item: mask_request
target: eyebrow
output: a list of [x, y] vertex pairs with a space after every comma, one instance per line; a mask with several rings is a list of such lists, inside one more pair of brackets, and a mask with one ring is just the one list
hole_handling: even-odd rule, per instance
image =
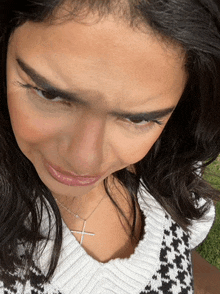
[[[60, 89], [54, 86], [44, 77], [38, 73], [37, 73], [35, 69], [26, 64], [19, 56], [16, 60], [19, 66], [31, 79], [37, 86], [41, 88], [41, 90], [45, 91], [49, 94], [55, 97], [60, 97], [66, 101], [75, 103], [84, 106], [88, 106], [91, 104], [87, 101], [83, 100], [79, 94]], [[140, 112], [138, 113], [122, 111], [110, 111], [109, 114], [115, 117], [127, 119], [140, 120], [152, 121], [158, 119], [163, 118], [167, 116], [175, 110], [175, 106], [171, 107], [148, 112]]]

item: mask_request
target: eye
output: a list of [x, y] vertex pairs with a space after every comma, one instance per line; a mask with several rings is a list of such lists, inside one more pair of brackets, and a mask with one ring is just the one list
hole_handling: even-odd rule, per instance
[[62, 98], [58, 96], [56, 96], [46, 91], [40, 89], [36, 87], [32, 87], [33, 91], [34, 89], [38, 95], [42, 98], [47, 100], [58, 101], [62, 100]]
[[149, 124], [150, 121], [145, 120], [141, 119], [127, 119], [127, 121], [131, 122], [131, 123], [136, 125], [139, 126]]
[[163, 126], [164, 122], [157, 119], [152, 120], [148, 120], [141, 118], [126, 118], [125, 121], [130, 129], [135, 129], [135, 131], [144, 132], [148, 131], [153, 128], [157, 125], [161, 126], [162, 124]]
[[148, 120], [140, 118], [141, 119], [137, 118], [132, 118], [134, 119], [125, 119], [129, 122], [135, 126], [139, 127], [144, 126], [142, 127], [147, 126], [151, 124], [155, 124], [162, 125], [163, 123], [162, 121], [154, 119], [155, 120]]
[[37, 87], [33, 86], [29, 84], [23, 84], [19, 82], [16, 83], [20, 84], [18, 85], [26, 89], [30, 89], [34, 91], [35, 92], [34, 94], [41, 99], [42, 99], [46, 102], [51, 103], [55, 102], [59, 102], [65, 105], [70, 106], [71, 106], [71, 103], [68, 101], [67, 101], [61, 97], [47, 91], [40, 89]]

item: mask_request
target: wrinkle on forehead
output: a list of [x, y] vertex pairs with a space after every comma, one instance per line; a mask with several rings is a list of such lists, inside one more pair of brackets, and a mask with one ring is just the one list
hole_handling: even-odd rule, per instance
[[[26, 23], [17, 29], [14, 40], [14, 50], [23, 56], [25, 60], [39, 72], [44, 74], [50, 80], [61, 88], [74, 89], [74, 83], [80, 89], [85, 90], [89, 90], [94, 93], [103, 90], [102, 95], [107, 97], [107, 101], [111, 103], [115, 103], [117, 97], [117, 102], [123, 103], [123, 98], [128, 97], [127, 104], [133, 106], [135, 100], [138, 98], [140, 103], [147, 100], [154, 99], [161, 95], [170, 95], [167, 94], [180, 86], [182, 92], [182, 86], [185, 82], [184, 56], [180, 48], [167, 47], [164, 43], [159, 41], [155, 36], [147, 35], [142, 32], [134, 31], [122, 23], [115, 22], [112, 18], [107, 18], [92, 26], [86, 26], [72, 21], [56, 26], [51, 26], [45, 27], [44, 23]], [[100, 86], [103, 85], [101, 90]]]

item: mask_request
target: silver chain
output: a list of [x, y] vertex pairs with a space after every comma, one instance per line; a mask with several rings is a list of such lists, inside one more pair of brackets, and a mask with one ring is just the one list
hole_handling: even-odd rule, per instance
[[63, 208], [71, 214], [75, 216], [75, 217], [80, 219], [84, 221], [87, 221], [89, 218], [95, 211], [101, 202], [104, 198], [104, 195], [101, 200], [100, 200], [98, 204], [86, 219], [81, 218], [78, 214], [76, 214], [69, 209], [65, 206], [56, 198], [55, 199]]

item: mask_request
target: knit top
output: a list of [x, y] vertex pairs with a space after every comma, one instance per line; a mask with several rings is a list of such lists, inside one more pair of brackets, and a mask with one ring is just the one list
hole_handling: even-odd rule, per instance
[[[146, 220], [145, 222], [143, 238], [139, 242], [133, 254], [128, 258], [119, 258], [113, 259], [105, 263], [99, 262], [90, 256], [78, 242], [63, 221], [63, 241], [61, 254], [57, 268], [51, 281], [45, 284], [41, 280], [47, 270], [47, 262], [52, 250], [53, 240], [49, 241], [40, 259], [33, 261], [33, 265], [31, 269], [32, 275], [25, 287], [24, 294], [138, 294], [173, 294], [177, 293], [186, 294], [194, 293], [194, 287], [191, 254], [191, 250], [198, 246], [207, 236], [212, 226], [215, 219], [215, 208], [214, 203], [204, 217], [198, 221], [194, 221], [190, 228], [190, 232], [186, 233], [159, 204], [153, 197], [140, 187], [138, 194], [138, 202]], [[0, 280], [0, 294], [22, 293], [22, 275], [18, 272], [8, 274], [10, 275], [6, 286]], [[45, 215], [42, 223], [44, 224], [42, 230], [47, 230], [48, 224], [47, 216]], [[205, 199], [199, 201], [199, 206], [205, 204]]]

